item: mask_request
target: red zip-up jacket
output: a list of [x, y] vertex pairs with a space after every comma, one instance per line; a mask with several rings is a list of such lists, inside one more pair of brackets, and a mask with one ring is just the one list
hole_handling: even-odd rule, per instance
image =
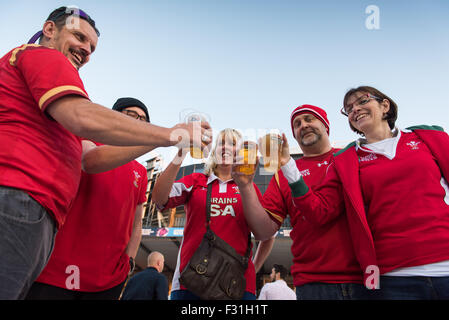
[[[364, 200], [360, 183], [359, 166], [359, 160], [354, 142], [334, 155], [334, 162], [329, 168], [326, 178], [321, 186], [313, 190], [308, 188], [302, 178], [297, 182], [290, 184], [295, 205], [303, 211], [309, 221], [320, 225], [332, 220], [345, 211], [355, 252], [358, 260], [364, 273], [365, 285], [371, 288], [379, 286], [378, 278], [379, 272], [378, 265], [372, 232], [368, 223]], [[449, 176], [449, 136], [438, 126], [418, 126], [406, 128], [413, 131], [422, 142], [427, 146], [441, 171], [442, 175], [446, 181]], [[392, 270], [379, 270], [383, 273]], [[401, 256], [401, 251], [396, 253]], [[412, 188], [417, 186], [409, 186]]]

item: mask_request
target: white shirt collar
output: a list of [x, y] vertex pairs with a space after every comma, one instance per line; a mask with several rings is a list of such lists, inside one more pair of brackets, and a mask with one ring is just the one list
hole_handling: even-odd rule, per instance
[[[366, 139], [364, 138], [360, 138], [354, 142], [356, 142], [356, 150], [360, 149], [366, 151], [362, 146], [368, 144]], [[391, 138], [386, 138], [389, 139], [395, 139], [397, 144], [401, 136], [401, 131], [398, 127], [394, 127], [396, 128], [393, 131], [393, 137]], [[385, 138], [384, 140], [380, 140], [382, 141], [386, 140]]]
[[223, 181], [213, 173], [212, 172], [208, 178], [207, 183], [207, 185], [217, 179], [218, 179], [219, 183], [223, 184], [227, 184], [229, 182], [233, 180], [232, 178], [226, 181]]
[[393, 137], [382, 140], [368, 145], [366, 139], [362, 138], [356, 141], [356, 150], [361, 150], [370, 153], [372, 152], [380, 154], [386, 157], [391, 160], [395, 157], [398, 143], [401, 137], [401, 130], [395, 128], [393, 132]]

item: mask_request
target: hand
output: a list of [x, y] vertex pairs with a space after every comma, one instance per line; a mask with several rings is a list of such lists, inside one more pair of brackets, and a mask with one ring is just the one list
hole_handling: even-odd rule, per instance
[[243, 163], [243, 156], [236, 156], [236, 161], [232, 166], [231, 176], [236, 184], [237, 184], [239, 188], [243, 188], [253, 183], [253, 180], [258, 167], [259, 162], [259, 158], [257, 156], [256, 162], [256, 166], [253, 174], [249, 175], [245, 174], [241, 172], [237, 171], [239, 164]]
[[212, 140], [212, 130], [208, 122], [192, 122], [190, 123], [180, 123], [173, 127], [170, 134], [170, 140], [178, 149], [182, 149], [189, 148], [193, 146], [200, 147], [202, 151], [211, 144]]
[[283, 139], [281, 154], [280, 161], [280, 165], [283, 166], [289, 162], [291, 158], [289, 148], [288, 142], [285, 134], [283, 132], [282, 137], [282, 141]]

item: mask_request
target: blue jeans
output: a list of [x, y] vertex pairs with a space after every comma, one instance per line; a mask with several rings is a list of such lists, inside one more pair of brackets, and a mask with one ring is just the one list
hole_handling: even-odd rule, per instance
[[432, 277], [414, 276], [410, 277], [390, 276], [380, 276], [380, 290], [376, 290], [377, 292], [376, 299], [394, 300], [424, 300], [449, 299], [449, 277]]
[[374, 294], [373, 290], [368, 290], [364, 285], [355, 283], [339, 283], [335, 284], [329, 283], [308, 283], [301, 286], [296, 286], [296, 292], [297, 300], [370, 300], [374, 298], [373, 296]]
[[34, 200], [26, 193], [17, 189], [0, 186], [0, 300], [7, 299], [23, 299], [26, 295], [33, 282], [39, 275], [47, 263], [54, 245], [54, 240], [56, 233], [56, 227], [52, 218], [41, 205]]
[[[191, 292], [187, 290], [176, 290], [171, 292], [170, 296], [170, 300], [201, 300], [200, 298]], [[245, 291], [244, 295], [242, 299], [243, 300], [256, 300], [256, 296], [254, 294]]]

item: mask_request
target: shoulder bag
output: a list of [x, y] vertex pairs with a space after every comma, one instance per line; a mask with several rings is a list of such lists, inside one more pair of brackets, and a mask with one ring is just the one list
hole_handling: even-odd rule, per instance
[[249, 257], [251, 248], [251, 236], [249, 232], [248, 237], [248, 243], [245, 256], [239, 255], [232, 246], [216, 235], [210, 228], [210, 209], [212, 182], [207, 187], [206, 214], [206, 232], [199, 246], [183, 270], [180, 276], [180, 282], [183, 286], [203, 300], [221, 300], [242, 299], [246, 286], [246, 280], [244, 275], [248, 266]]

